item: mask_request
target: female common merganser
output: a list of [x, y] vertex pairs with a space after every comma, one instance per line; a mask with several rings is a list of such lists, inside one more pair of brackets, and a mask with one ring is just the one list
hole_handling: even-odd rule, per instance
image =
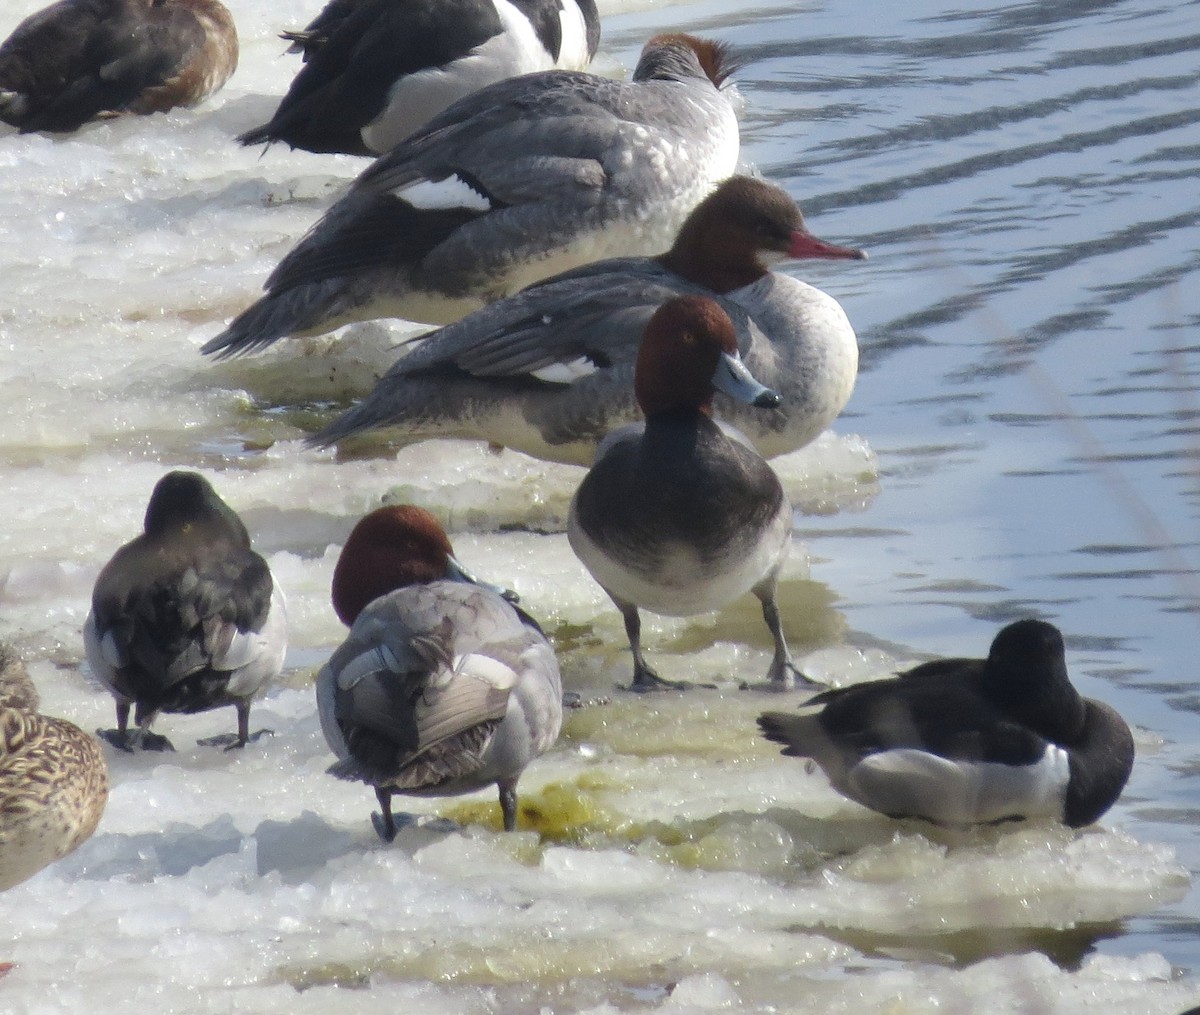
[[837, 301], [820, 290], [783, 274], [771, 274], [766, 263], [783, 257], [862, 259], [863, 251], [826, 244], [806, 230], [799, 208], [783, 190], [761, 180], [739, 175], [726, 180], [689, 215], [670, 251], [656, 258], [617, 258], [591, 264], [530, 287], [421, 339], [416, 349], [398, 361], [365, 400], [310, 439], [323, 446], [374, 427], [397, 427], [402, 437], [477, 437], [548, 460], [586, 465], [603, 435], [640, 417], [633, 391], [633, 374], [639, 339], [654, 311], [669, 297], [686, 293], [712, 296], [733, 320], [743, 361], [757, 379], [781, 395], [779, 407], [765, 412], [718, 393], [715, 413], [739, 429], [764, 457], [787, 453], [809, 443], [833, 421], [849, 399], [857, 375], [858, 349], [855, 333]]
[[867, 807], [893, 817], [917, 817], [939, 824], [960, 826], [1047, 817], [1077, 828], [1094, 822], [1116, 802], [1131, 773], [1135, 748], [1128, 725], [1109, 705], [1079, 696], [1068, 679], [1062, 634], [1052, 624], [1030, 619], [1007, 625], [994, 639], [987, 659], [949, 659], [923, 664], [897, 677], [826, 691], [812, 698], [798, 714], [766, 713], [758, 721], [766, 738], [786, 745], [785, 755], [809, 758], [823, 769], [836, 790]]
[[[209, 738], [201, 743], [243, 747], [249, 740], [250, 700], [281, 672], [286, 648], [286, 610], [283, 595], [263, 558], [251, 549], [249, 534], [238, 515], [222, 501], [205, 478], [194, 472], [173, 471], [156, 483], [145, 516], [144, 533], [120, 548], [99, 574], [84, 632], [87, 655], [94, 673], [116, 698], [117, 728], [98, 734], [119, 748], [172, 749], [168, 739], [148, 732], [158, 712], [193, 713], [230, 705], [237, 709], [238, 734]], [[136, 705], [136, 734], [128, 731], [130, 705]]]
[[107, 768], [99, 744], [71, 722], [37, 714], [37, 693], [18, 657], [8, 646], [0, 645], [0, 891], [12, 887], [74, 850], [93, 833], [103, 813], [108, 795]]
[[597, 51], [601, 25], [594, 0], [332, 0], [304, 31], [283, 33], [303, 50], [305, 63], [269, 122], [238, 137], [244, 145], [278, 141], [313, 152], [339, 152], [354, 155], [377, 155], [388, 151], [451, 103], [493, 82], [518, 75], [552, 69], [585, 70]]
[[411, 506], [387, 506], [364, 517], [349, 535], [334, 572], [334, 609], [352, 630], [318, 675], [316, 691], [322, 730], [339, 761], [330, 768], [332, 775], [373, 785], [383, 813], [372, 818], [380, 838], [391, 842], [397, 831], [390, 800], [395, 793], [422, 796], [457, 795], [497, 784], [505, 830], [516, 829], [518, 779], [527, 765], [556, 742], [562, 719], [562, 689], [554, 651], [535, 622], [491, 588], [479, 585], [458, 566], [446, 534], [430, 512]]
[[[664, 35], [647, 42], [630, 83], [572, 71], [549, 71], [498, 82], [457, 102], [370, 166], [267, 279], [267, 293], [201, 349], [227, 357], [260, 349], [285, 336], [319, 334], [353, 321], [392, 316], [443, 324], [558, 271], [608, 256], [654, 253], [677, 230], [693, 207], [736, 168], [739, 143], [734, 108], [720, 88], [733, 69], [724, 45], [686, 35]], [[417, 207], [429, 184], [443, 181], [469, 191], [468, 202], [439, 207]]]
[[764, 410], [777, 406], [780, 397], [756, 381], [740, 359], [733, 324], [715, 300], [688, 295], [669, 300], [651, 318], [640, 346], [635, 376], [636, 395], [646, 420], [612, 432], [599, 446], [594, 463], [571, 501], [567, 534], [573, 550], [622, 613], [634, 660], [633, 690], [645, 691], [684, 686], [663, 681], [647, 664], [641, 652], [639, 607], [668, 616], [688, 616], [715, 610], [750, 590], [759, 598], [776, 650], [767, 675], [771, 688], [782, 689], [804, 678], [794, 668], [781, 628], [776, 601], [777, 578], [790, 546], [793, 510], [775, 473], [738, 433], [711, 420], [714, 388]]
[[0, 119], [24, 131], [69, 132], [96, 118], [126, 113], [147, 114], [198, 103], [219, 89], [236, 69], [239, 39], [230, 12], [216, 0], [62, 0], [22, 21], [0, 48]]

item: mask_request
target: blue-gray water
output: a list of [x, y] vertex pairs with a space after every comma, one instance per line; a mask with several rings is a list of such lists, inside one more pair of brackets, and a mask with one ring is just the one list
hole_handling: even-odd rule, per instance
[[[1130, 721], [1164, 735], [1169, 746], [1137, 771], [1125, 800], [1136, 834], [1175, 844], [1193, 872], [1200, 868], [1200, 739], [1195, 648], [1200, 631], [1197, 354], [1200, 349], [1200, 5], [1133, 2], [1030, 4], [758, 5], [721, 34], [744, 44], [745, 148], [764, 174], [787, 185], [820, 234], [868, 248], [868, 264], [805, 269], [804, 278], [839, 292], [859, 333], [864, 358], [859, 384], [840, 426], [864, 434], [881, 458], [881, 492], [861, 515], [806, 519], [802, 527], [824, 562], [813, 574], [830, 585], [858, 643], [880, 640], [940, 652], [980, 653], [1000, 624], [1033, 613], [1061, 625], [1087, 692], [1118, 704]], [[1101, 949], [1163, 948], [1177, 963], [1194, 968], [1200, 954], [1197, 898], [1127, 926]]]

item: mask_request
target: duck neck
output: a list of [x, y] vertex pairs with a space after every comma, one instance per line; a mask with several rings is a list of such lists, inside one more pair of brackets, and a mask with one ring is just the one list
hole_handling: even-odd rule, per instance
[[757, 282], [767, 274], [768, 270], [753, 257], [735, 256], [714, 257], [713, 250], [720, 250], [720, 244], [701, 246], [699, 240], [682, 232], [672, 249], [657, 259], [663, 267], [684, 279], [723, 295]]
[[1059, 745], [1069, 747], [1079, 743], [1084, 734], [1087, 716], [1086, 702], [1071, 685], [1065, 671], [1036, 675], [1034, 679], [1018, 682], [1008, 686], [1005, 696], [1007, 709], [1024, 724]]
[[706, 419], [712, 420], [712, 402], [710, 400], [702, 405], [680, 405], [657, 411], [647, 416], [646, 421], [647, 428], [675, 427], [681, 424], [692, 424], [698, 421]]

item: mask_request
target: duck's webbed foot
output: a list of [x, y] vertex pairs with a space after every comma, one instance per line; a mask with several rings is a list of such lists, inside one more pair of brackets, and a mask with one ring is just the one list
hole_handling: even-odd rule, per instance
[[201, 746], [210, 747], [222, 747], [226, 752], [234, 750], [243, 749], [247, 744], [256, 742], [265, 736], [273, 736], [275, 732], [271, 729], [264, 728], [247, 735], [244, 740], [239, 734], [233, 733], [221, 734], [209, 737], [198, 739], [197, 743]]
[[98, 729], [96, 733], [97, 737], [119, 750], [133, 754], [136, 750], [162, 752], [175, 751], [173, 744], [165, 736], [153, 733], [145, 729], [137, 728], [133, 730], [111, 729]]
[[397, 832], [397, 824], [392, 811], [391, 802], [392, 795], [391, 790], [377, 787], [376, 794], [382, 813], [372, 812], [371, 817], [372, 825], [382, 841], [390, 843], [394, 840]]
[[669, 681], [659, 676], [643, 658], [640, 640], [640, 617], [636, 606], [622, 601], [614, 596], [614, 601], [622, 613], [626, 631], [634, 661], [633, 679], [631, 685], [618, 685], [618, 689], [641, 693], [672, 691], [683, 691], [695, 686], [686, 682]]
[[649, 693], [669, 691], [685, 691], [695, 686], [687, 682], [667, 680], [661, 677], [649, 666], [635, 667], [632, 683], [628, 685], [618, 685], [619, 689], [639, 693]]
[[739, 689], [764, 692], [813, 691], [823, 689], [826, 685], [807, 676], [795, 666], [790, 659], [781, 662], [773, 661], [763, 682], [742, 682]]

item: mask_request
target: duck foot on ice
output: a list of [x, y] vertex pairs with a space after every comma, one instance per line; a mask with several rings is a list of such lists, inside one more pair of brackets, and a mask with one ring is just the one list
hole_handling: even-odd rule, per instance
[[774, 666], [769, 670], [765, 680], [757, 682], [744, 681], [739, 684], [739, 689], [761, 692], [816, 691], [826, 689], [827, 685], [811, 678], [795, 667], [790, 661], [777, 670]]
[[175, 750], [174, 746], [165, 736], [153, 733], [144, 729], [127, 730], [115, 729], [97, 729], [96, 736], [121, 751], [132, 754], [137, 750], [162, 752]]
[[249, 743], [256, 742], [264, 736], [273, 736], [275, 731], [265, 728], [254, 732], [243, 739], [239, 734], [233, 733], [222, 734], [196, 740], [198, 745], [208, 747], [222, 747], [226, 752], [243, 748]]
[[650, 693], [670, 691], [685, 691], [698, 688], [711, 689], [716, 689], [717, 685], [712, 683], [699, 683], [683, 681], [672, 681], [662, 678], [649, 667], [635, 668], [633, 680], [629, 685], [617, 685], [619, 690], [640, 693]]
[[383, 813], [375, 812], [371, 814], [372, 825], [382, 841], [386, 843], [392, 843], [400, 830], [406, 828], [421, 828], [431, 832], [447, 834], [461, 830], [461, 824], [436, 815], [417, 815], [406, 813], [393, 814], [389, 805]]

